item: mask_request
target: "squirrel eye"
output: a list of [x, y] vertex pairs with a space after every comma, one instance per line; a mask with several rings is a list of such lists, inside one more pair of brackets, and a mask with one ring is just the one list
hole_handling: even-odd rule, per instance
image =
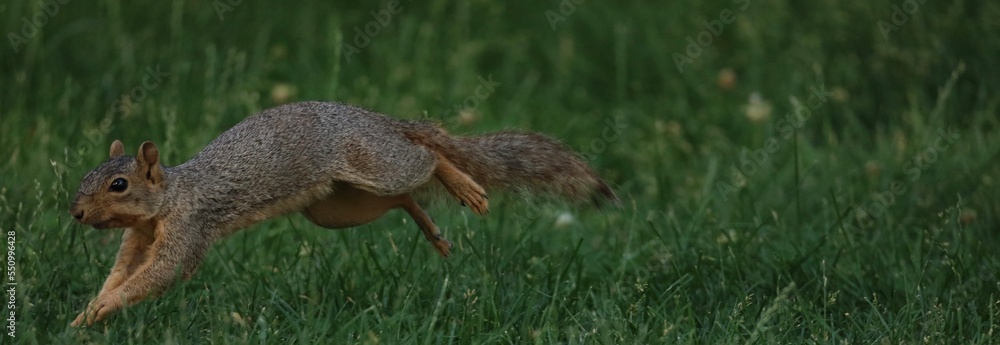
[[128, 181], [123, 178], [116, 178], [111, 184], [109, 188], [111, 191], [118, 192], [122, 192], [126, 190], [128, 186]]

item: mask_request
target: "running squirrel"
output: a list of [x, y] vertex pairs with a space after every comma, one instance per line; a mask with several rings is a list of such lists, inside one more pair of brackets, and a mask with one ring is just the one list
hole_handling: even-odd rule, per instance
[[135, 157], [126, 155], [122, 142], [115, 140], [110, 147], [110, 158], [84, 176], [69, 213], [80, 222], [98, 229], [124, 228], [121, 245], [111, 271], [99, 293], [73, 321], [72, 326], [91, 325], [119, 309], [163, 292], [174, 283], [177, 271], [185, 279], [190, 279], [215, 241], [264, 220], [300, 211], [313, 224], [332, 229], [352, 227], [372, 222], [390, 209], [403, 208], [442, 256], [450, 256], [451, 243], [443, 237], [435, 223], [411, 197], [412, 192], [434, 183], [432, 177], [451, 195], [478, 215], [488, 214], [489, 205], [486, 188], [515, 189], [561, 197], [572, 202], [605, 201], [621, 206], [618, 198], [605, 181], [563, 144], [542, 134], [509, 131], [470, 137], [450, 136], [434, 122], [398, 119], [349, 105], [329, 102], [300, 102], [270, 108], [248, 118], [226, 131], [188, 162], [174, 167], [162, 166], [156, 145], [149, 141], [142, 143]]

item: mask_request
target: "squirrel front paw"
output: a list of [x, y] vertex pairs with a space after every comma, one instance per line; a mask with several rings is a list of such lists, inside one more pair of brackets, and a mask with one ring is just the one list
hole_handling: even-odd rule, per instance
[[100, 295], [88, 304], [85, 310], [79, 314], [71, 324], [72, 327], [79, 327], [84, 325], [91, 326], [96, 322], [103, 320], [106, 316], [122, 307], [122, 304], [120, 300], [116, 298], [108, 298], [107, 295]]

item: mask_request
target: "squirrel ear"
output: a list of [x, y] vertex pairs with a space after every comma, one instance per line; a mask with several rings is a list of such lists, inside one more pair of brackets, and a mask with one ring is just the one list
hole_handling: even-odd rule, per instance
[[124, 155], [124, 148], [122, 142], [118, 140], [116, 140], [111, 144], [110, 151], [110, 157], [115, 157], [119, 156]]
[[147, 141], [142, 144], [136, 157], [136, 160], [139, 164], [139, 172], [144, 175], [148, 179], [155, 183], [162, 181], [163, 175], [163, 171], [159, 163], [159, 154], [156, 146], [152, 141]]
[[136, 157], [137, 160], [148, 165], [154, 165], [158, 163], [158, 149], [154, 143], [150, 141], [146, 141], [141, 144], [139, 151]]

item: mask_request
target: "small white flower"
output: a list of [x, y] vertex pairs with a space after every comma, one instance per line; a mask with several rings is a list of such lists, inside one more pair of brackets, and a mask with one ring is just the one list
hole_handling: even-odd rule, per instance
[[572, 224], [576, 221], [574, 216], [568, 212], [562, 212], [557, 218], [554, 226], [557, 228], [563, 228], [568, 226]]
[[769, 119], [772, 109], [771, 104], [762, 97], [758, 92], [752, 92], [749, 97], [748, 104], [744, 106], [745, 114], [751, 122], [762, 122]]

